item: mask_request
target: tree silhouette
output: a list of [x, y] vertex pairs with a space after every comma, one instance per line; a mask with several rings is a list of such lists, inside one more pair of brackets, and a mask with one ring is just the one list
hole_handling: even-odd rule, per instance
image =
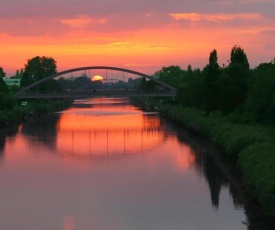
[[221, 96], [223, 101], [222, 105], [222, 109], [224, 113], [228, 113], [232, 112], [237, 109], [240, 109], [244, 102], [246, 98], [248, 89], [249, 82], [251, 78], [251, 74], [250, 72], [248, 60], [246, 55], [243, 49], [237, 45], [232, 48], [231, 54], [230, 63], [227, 69], [223, 70], [222, 80], [220, 85], [222, 94]]
[[6, 74], [3, 69], [4, 68], [0, 67], [0, 92], [7, 92], [8, 90], [8, 88], [6, 84], [3, 79], [6, 75]]
[[28, 62], [25, 66], [25, 70], [22, 77], [21, 83], [21, 87], [24, 87], [29, 85], [41, 79], [51, 75], [57, 73], [56, 66], [56, 62], [53, 58], [42, 56], [44, 57], [42, 57], [37, 56], [33, 58], [28, 60]]
[[217, 110], [219, 108], [220, 100], [218, 86], [218, 77], [219, 77], [221, 73], [221, 69], [217, 61], [218, 61], [217, 51], [215, 49], [210, 53], [209, 60], [209, 64], [204, 68], [205, 82], [205, 109], [207, 113]]

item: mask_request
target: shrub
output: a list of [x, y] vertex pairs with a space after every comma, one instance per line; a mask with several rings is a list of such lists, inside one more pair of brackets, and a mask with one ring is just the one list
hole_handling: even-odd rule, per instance
[[240, 153], [238, 164], [242, 171], [245, 180], [247, 184], [252, 190], [254, 194], [262, 205], [267, 213], [269, 213], [274, 216], [275, 214], [275, 161], [275, 152], [274, 154], [275, 145], [271, 143], [265, 144], [255, 144], [247, 148]]

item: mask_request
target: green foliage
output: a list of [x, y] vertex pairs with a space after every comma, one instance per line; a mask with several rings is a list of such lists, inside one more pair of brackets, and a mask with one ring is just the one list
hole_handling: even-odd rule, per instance
[[1, 127], [12, 124], [18, 123], [24, 119], [29, 113], [29, 108], [27, 107], [22, 107], [16, 106], [18, 107], [13, 107], [13, 109], [11, 110], [0, 111], [0, 127]]
[[54, 74], [57, 72], [56, 67], [56, 62], [53, 58], [42, 56], [44, 57], [40, 57], [38, 56], [28, 60], [28, 62], [25, 66], [25, 70], [22, 77], [21, 83], [21, 87], [25, 87], [37, 81]]
[[184, 106], [199, 107], [202, 105], [204, 88], [203, 81], [203, 80], [201, 72], [199, 69], [192, 70], [191, 68], [188, 68], [188, 71], [184, 73], [180, 80], [181, 81], [181, 85], [179, 89], [177, 91], [177, 99], [180, 103], [180, 104]]
[[262, 72], [263, 72], [269, 68], [273, 65], [275, 65], [271, 63], [271, 62], [269, 63], [262, 63], [258, 65], [255, 69], [256, 71], [261, 73]]
[[251, 145], [255, 143], [263, 143], [270, 142], [271, 138], [268, 132], [264, 129], [260, 127], [240, 124], [233, 124], [228, 122], [222, 117], [218, 114], [212, 114], [212, 116], [206, 116], [206, 114], [194, 109], [186, 108], [179, 106], [170, 106], [166, 105], [168, 106], [161, 108], [165, 111], [166, 115], [175, 121], [180, 123], [186, 126], [190, 129], [197, 131], [202, 134], [206, 136], [220, 144], [226, 151], [230, 155], [234, 158], [237, 158], [240, 151]]
[[231, 61], [228, 67], [223, 69], [219, 82], [219, 87], [221, 98], [222, 103], [221, 104], [220, 109], [226, 114], [233, 112], [238, 109], [242, 108], [243, 104], [246, 99], [248, 89], [251, 79], [251, 72], [249, 68], [249, 64], [245, 53], [240, 47], [234, 46], [231, 52]]
[[31, 110], [33, 114], [44, 114], [60, 110], [67, 107], [69, 104], [70, 106], [70, 101], [63, 100], [57, 101], [56, 101], [49, 99], [42, 99], [38, 100], [33, 100], [28, 103], [29, 110]]
[[183, 85], [182, 84], [181, 79], [185, 72], [179, 66], [174, 66], [174, 65], [167, 67], [163, 67], [161, 70], [154, 74], [157, 75], [159, 79], [166, 83], [171, 85], [172, 86], [176, 88], [178, 88]]
[[0, 78], [2, 78], [6, 76], [6, 74], [1, 66], [0, 67]]
[[13, 93], [15, 93], [19, 91], [20, 90], [19, 86], [13, 85], [9, 87], [9, 91]]
[[3, 79], [6, 75], [6, 74], [3, 69], [4, 68], [0, 67], [0, 92], [7, 92], [8, 90], [8, 88], [6, 84]]
[[[49, 100], [32, 100], [34, 101], [29, 101], [28, 105], [24, 107], [20, 106], [16, 106], [11, 110], [0, 111], [0, 127], [1, 127], [12, 124], [17, 123], [23, 120], [32, 114], [37, 114], [48, 113], [53, 111], [57, 111], [68, 107], [71, 103], [70, 101], [62, 100], [55, 101]], [[1, 105], [1, 101], [0, 99], [0, 103]]]
[[247, 69], [249, 69], [249, 63], [247, 57], [247, 56], [244, 51], [240, 46], [234, 46], [231, 51], [230, 63], [229, 67], [236, 66], [234, 65], [239, 65]]
[[141, 80], [139, 85], [138, 88], [139, 91], [147, 92], [151, 92], [156, 90], [156, 88], [157, 84], [154, 81], [150, 80], [147, 81], [145, 77], [144, 76]]
[[12, 111], [4, 111], [6, 112], [1, 112], [0, 115], [0, 126], [5, 126], [16, 122], [17, 120], [17, 114]]
[[46, 92], [54, 92], [61, 91], [62, 89], [60, 85], [57, 80], [53, 79], [50, 79], [52, 80], [47, 80], [49, 81], [45, 82], [39, 86], [39, 91]]
[[274, 152], [275, 146], [273, 143], [262, 143], [252, 145], [241, 152], [239, 159], [238, 164], [242, 170], [245, 180], [250, 189], [258, 199], [263, 206], [266, 212], [274, 216], [275, 216], [275, 166], [275, 156]]
[[221, 144], [228, 154], [229, 154], [235, 158], [238, 158], [238, 154], [244, 149], [249, 146], [254, 144], [255, 143], [262, 143], [270, 141], [270, 138], [265, 131], [257, 127], [250, 126], [238, 124], [224, 123], [222, 123], [214, 128], [212, 132], [212, 136], [214, 136], [216, 141]]
[[251, 115], [251, 120], [267, 124], [275, 124], [275, 65], [265, 63], [256, 68], [255, 73], [254, 81], [250, 88], [249, 88], [247, 101], [246, 102], [246, 113]]
[[12, 94], [14, 93], [10, 93], [4, 92], [6, 93], [0, 92], [0, 110], [4, 111], [5, 110], [12, 110], [16, 104], [16, 99], [14, 95]]
[[7, 92], [8, 90], [8, 88], [2, 77], [0, 77], [0, 92]]
[[24, 71], [23, 69], [19, 70], [16, 70], [16, 72], [14, 78], [18, 78], [21, 79], [23, 77]]

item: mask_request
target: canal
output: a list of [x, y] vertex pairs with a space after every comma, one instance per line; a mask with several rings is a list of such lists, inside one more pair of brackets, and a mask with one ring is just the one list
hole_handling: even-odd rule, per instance
[[157, 113], [143, 111], [130, 103], [128, 99], [96, 98], [76, 101], [70, 109], [52, 115], [32, 117], [16, 129], [0, 136], [0, 229], [7, 230], [105, 230], [209, 230], [234, 230], [249, 229], [251, 221], [243, 204], [242, 193], [230, 172], [231, 167], [227, 167], [219, 157], [215, 156], [215, 149], [159, 117]]

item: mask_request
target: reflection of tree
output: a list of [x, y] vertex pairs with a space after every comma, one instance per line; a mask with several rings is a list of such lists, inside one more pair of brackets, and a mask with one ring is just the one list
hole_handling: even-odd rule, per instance
[[56, 142], [56, 136], [57, 132], [56, 127], [59, 117], [59, 115], [57, 114], [52, 114], [48, 115], [43, 115], [38, 117], [34, 117], [29, 119], [22, 125], [22, 129], [21, 131], [23, 135], [35, 137], [37, 141], [42, 142], [46, 145], [51, 148], [55, 148]]
[[0, 133], [0, 162], [1, 162], [4, 156], [4, 149], [6, 142], [6, 134], [1, 132]]
[[19, 127], [19, 125], [14, 125], [12, 126], [11, 126], [5, 129], [1, 130], [0, 135], [0, 162], [4, 157], [4, 152], [6, 141], [6, 137], [9, 136], [13, 136], [17, 134]]
[[219, 198], [220, 192], [223, 186], [228, 186], [229, 192], [232, 198], [232, 202], [237, 209], [243, 207], [246, 214], [247, 220], [245, 224], [249, 230], [271, 229], [275, 229], [275, 221], [263, 215], [261, 209], [254, 199], [252, 199], [243, 188], [242, 185], [241, 177], [234, 163], [230, 162], [228, 158], [221, 151], [221, 150], [206, 140], [193, 133], [188, 133], [184, 130], [175, 128], [177, 132], [178, 141], [186, 143], [191, 146], [195, 159], [195, 166], [199, 174], [203, 174], [209, 186], [212, 204], [217, 209], [219, 205]]
[[202, 153], [200, 154], [196, 154], [196, 159], [200, 158], [202, 159], [196, 161], [197, 163], [198, 170], [199, 170], [203, 171], [204, 175], [204, 176], [208, 182], [211, 196], [212, 205], [216, 208], [218, 208], [219, 204], [219, 197], [222, 186], [228, 185], [228, 181], [225, 175], [221, 169], [219, 168], [213, 158], [206, 153]]
[[195, 166], [200, 175], [201, 173], [208, 183], [209, 187], [212, 204], [215, 208], [219, 208], [219, 197], [222, 187], [229, 186], [229, 191], [233, 199], [233, 202], [236, 207], [242, 206], [242, 200], [240, 196], [239, 189], [241, 188], [236, 188], [236, 183], [232, 183], [233, 178], [229, 178], [226, 172], [231, 171], [232, 165], [225, 161], [227, 160], [221, 158], [221, 154], [219, 150], [208, 141], [202, 139], [197, 136], [189, 134], [181, 130], [178, 133], [178, 139], [182, 142], [187, 142], [191, 147], [193, 151], [195, 158]]

